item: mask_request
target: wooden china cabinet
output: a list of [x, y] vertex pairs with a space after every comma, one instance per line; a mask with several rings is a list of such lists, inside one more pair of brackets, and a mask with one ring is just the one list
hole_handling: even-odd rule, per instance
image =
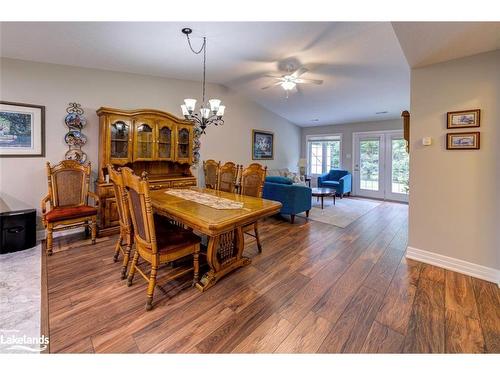
[[106, 235], [117, 232], [119, 228], [118, 215], [114, 193], [111, 183], [107, 182], [107, 165], [111, 164], [116, 167], [127, 166], [133, 169], [137, 175], [145, 171], [149, 174], [150, 188], [154, 190], [171, 187], [183, 187], [196, 185], [196, 179], [191, 172], [193, 145], [193, 124], [162, 111], [149, 109], [127, 110], [100, 107], [97, 111], [100, 120], [99, 139], [99, 162], [98, 179], [96, 183], [96, 191], [101, 201], [99, 212], [99, 235]]

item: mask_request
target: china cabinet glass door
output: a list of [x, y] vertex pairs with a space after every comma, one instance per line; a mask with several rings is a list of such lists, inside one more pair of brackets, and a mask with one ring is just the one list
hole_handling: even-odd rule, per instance
[[134, 156], [134, 160], [153, 160], [153, 155], [154, 133], [153, 131], [154, 127], [152, 123], [146, 122], [141, 120], [137, 120], [135, 124], [135, 141]]
[[158, 144], [157, 153], [157, 158], [163, 160], [171, 160], [173, 152], [172, 142], [173, 138], [172, 125], [159, 123], [158, 127], [157, 146]]
[[189, 129], [185, 127], [179, 127], [177, 134], [177, 160], [183, 162], [190, 162], [190, 139], [191, 135]]
[[112, 163], [118, 164], [122, 163], [126, 163], [130, 160], [131, 146], [131, 127], [129, 121], [120, 120], [116, 120], [111, 122], [110, 129], [110, 158]]

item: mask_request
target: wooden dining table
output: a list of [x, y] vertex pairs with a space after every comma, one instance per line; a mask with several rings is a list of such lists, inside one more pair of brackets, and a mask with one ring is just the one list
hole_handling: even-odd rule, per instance
[[250, 264], [251, 260], [243, 255], [244, 245], [244, 238], [243, 227], [279, 212], [282, 206], [280, 202], [203, 188], [192, 187], [189, 189], [242, 203], [242, 208], [232, 209], [217, 209], [194, 201], [168, 194], [167, 189], [151, 191], [150, 194], [152, 206], [157, 214], [165, 216], [207, 236], [208, 240], [207, 249], [207, 261], [209, 268], [208, 272], [204, 274], [196, 286], [199, 290], [204, 291], [211, 287], [223, 276], [240, 267]]

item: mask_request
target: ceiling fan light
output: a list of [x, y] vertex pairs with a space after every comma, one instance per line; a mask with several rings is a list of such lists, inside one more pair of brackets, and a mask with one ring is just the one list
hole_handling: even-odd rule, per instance
[[296, 85], [296, 83], [291, 81], [285, 81], [281, 83], [282, 88], [287, 91], [294, 89]]
[[184, 102], [187, 110], [191, 113], [195, 108], [197, 100], [195, 99], [185, 99]]

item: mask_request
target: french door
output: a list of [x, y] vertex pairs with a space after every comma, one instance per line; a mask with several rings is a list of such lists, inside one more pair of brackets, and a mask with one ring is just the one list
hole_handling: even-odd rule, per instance
[[408, 201], [408, 191], [409, 159], [406, 150], [402, 131], [386, 131], [378, 132], [354, 133], [353, 140], [354, 159], [353, 178], [353, 191], [354, 195], [383, 199], [402, 201]]

